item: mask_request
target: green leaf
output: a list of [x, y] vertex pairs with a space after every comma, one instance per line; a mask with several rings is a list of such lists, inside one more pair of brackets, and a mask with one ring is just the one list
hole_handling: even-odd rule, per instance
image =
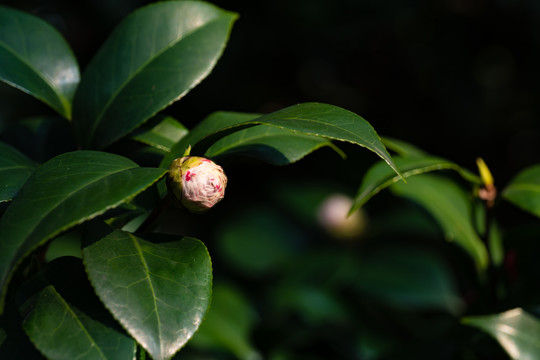
[[510, 182], [503, 191], [502, 196], [507, 200], [522, 209], [536, 216], [540, 217], [540, 165], [534, 165], [518, 173]]
[[520, 360], [523, 359], [537, 359], [540, 353], [540, 321], [520, 308], [516, 308], [499, 314], [483, 316], [470, 316], [462, 319], [462, 323], [479, 328], [489, 334], [498, 341], [512, 359]]
[[261, 357], [250, 342], [250, 337], [257, 320], [257, 316], [247, 300], [239, 291], [232, 287], [223, 284], [215, 287], [212, 299], [212, 305], [205, 320], [189, 345], [205, 349], [213, 348], [218, 349], [223, 348], [228, 350], [239, 359], [252, 360], [261, 358]]
[[343, 158], [345, 155], [327, 139], [308, 135], [297, 134], [291, 131], [275, 127], [260, 125], [238, 131], [217, 141], [205, 151], [205, 156], [212, 158], [239, 154], [261, 160], [273, 165], [285, 165], [296, 162], [312, 152], [324, 146], [330, 147], [337, 151]]
[[89, 277], [99, 297], [114, 316], [135, 339], [148, 351], [155, 360], [169, 359], [189, 340], [202, 321], [209, 305], [211, 294], [212, 271], [210, 257], [203, 243], [196, 239], [185, 237], [180, 240], [176, 237], [162, 236], [156, 241], [149, 241], [120, 230], [116, 230], [100, 240], [84, 248], [83, 257]]
[[163, 151], [170, 151], [173, 145], [179, 141], [188, 133], [188, 130], [174, 118], [169, 116], [156, 116], [157, 125], [153, 122], [149, 122], [140, 127], [133, 136], [133, 139]]
[[82, 258], [81, 249], [81, 236], [80, 232], [74, 231], [59, 236], [50, 242], [47, 248], [44, 258], [45, 262], [50, 262], [58, 258], [69, 256], [73, 257]]
[[13, 86], [37, 98], [50, 106], [65, 118], [71, 118], [71, 102], [80, 78], [78, 65], [69, 46], [59, 32], [46, 22], [36, 17], [14, 9], [0, 6], [0, 79]]
[[402, 183], [396, 183], [390, 188], [393, 192], [400, 196], [408, 198], [418, 203], [426, 209], [434, 218], [444, 230], [447, 240], [455, 242], [465, 250], [474, 260], [479, 269], [485, 269], [489, 261], [487, 251], [482, 241], [479, 237], [474, 228], [472, 221], [473, 217], [471, 203], [467, 196], [457, 184], [448, 179], [428, 174], [421, 175], [410, 178], [406, 184]]
[[[463, 178], [473, 183], [479, 184], [481, 182], [479, 177], [454, 163], [441, 158], [429, 156], [400, 157], [394, 157], [395, 163], [402, 173], [403, 178], [407, 178], [413, 176], [433, 171], [449, 169], [457, 171]], [[384, 189], [401, 179], [381, 161], [370, 168], [364, 177], [356, 196], [352, 207], [349, 213], [353, 212], [362, 206], [372, 197]]]
[[288, 130], [304, 135], [309, 135], [353, 143], [365, 147], [380, 156], [395, 172], [399, 173], [390, 156], [372, 126], [363, 118], [347, 110], [331, 105], [319, 103], [302, 103], [256, 118], [250, 118], [250, 114], [226, 113], [220, 112], [212, 114], [197, 125], [190, 133], [174, 146], [170, 153], [163, 159], [162, 166], [167, 166], [176, 157], [180, 156], [189, 145], [194, 146], [202, 140], [218, 133], [237, 127], [247, 127], [259, 124], [269, 125]]
[[74, 100], [74, 122], [79, 141], [84, 147], [103, 148], [125, 135], [164, 108], [182, 97], [207, 76], [213, 68], [223, 51], [236, 15], [201, 1], [173, 1], [155, 3], [139, 9], [131, 14], [115, 29], [85, 70]]
[[13, 271], [23, 258], [36, 248], [55, 236], [73, 226], [95, 217], [129, 200], [161, 178], [167, 172], [163, 169], [151, 168], [141, 168], [129, 159], [114, 154], [92, 151], [78, 151], [63, 154], [52, 159], [37, 169], [26, 182], [3, 216], [0, 220], [0, 287], [2, 294], [0, 301], [0, 313], [3, 309], [6, 288]]
[[12, 200], [25, 182], [35, 169], [36, 165], [29, 159], [14, 148], [4, 143], [0, 142], [0, 178], [3, 180], [0, 184], [0, 203], [3, 202]]
[[130, 338], [93, 319], [66, 302], [53, 286], [47, 286], [38, 296], [35, 308], [23, 321], [22, 326], [36, 347], [49, 359], [109, 359], [113, 360], [120, 359], [130, 360], [134, 358], [136, 346], [134, 341]]

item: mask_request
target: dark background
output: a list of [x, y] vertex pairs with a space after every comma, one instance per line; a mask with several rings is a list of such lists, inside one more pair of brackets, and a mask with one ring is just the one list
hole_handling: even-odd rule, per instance
[[[341, 106], [362, 116], [370, 122], [381, 136], [391, 136], [410, 142], [433, 154], [445, 157], [475, 171], [475, 157], [482, 156], [493, 171], [497, 183], [501, 187], [519, 170], [538, 161], [539, 150], [538, 101], [539, 89], [539, 34], [540, 2], [533, 0], [510, 1], [506, 0], [369, 0], [231, 1], [219, 0], [216, 5], [240, 14], [224, 54], [212, 74], [184, 98], [166, 110], [189, 127], [215, 110], [268, 112], [300, 102], [317, 101]], [[54, 1], [2, 1], [6, 5], [28, 11], [49, 21], [62, 32], [73, 49], [82, 70], [117, 23], [131, 11], [150, 2], [146, 1]], [[45, 110], [36, 105], [15, 111], [40, 114]], [[20, 97], [3, 88], [4, 96]], [[0, 115], [9, 116], [11, 111], [4, 109]]]

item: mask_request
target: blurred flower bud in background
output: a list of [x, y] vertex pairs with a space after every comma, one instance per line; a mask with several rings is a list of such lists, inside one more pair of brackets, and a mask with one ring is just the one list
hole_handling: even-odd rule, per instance
[[354, 212], [349, 216], [347, 216], [353, 204], [352, 199], [342, 194], [333, 194], [326, 198], [319, 207], [317, 215], [318, 222], [333, 236], [338, 239], [347, 240], [355, 239], [360, 237], [366, 228], [367, 222], [366, 216], [364, 212], [361, 208]]
[[167, 181], [167, 185], [169, 193], [177, 205], [181, 204], [192, 213], [201, 213], [207, 211], [224, 198], [227, 179], [221, 167], [210, 160], [202, 157], [192, 156], [185, 156], [176, 159], [170, 164]]

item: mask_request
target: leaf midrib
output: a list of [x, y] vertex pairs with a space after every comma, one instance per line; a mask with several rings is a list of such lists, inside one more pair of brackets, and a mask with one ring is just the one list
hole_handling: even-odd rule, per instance
[[54, 288], [50, 289], [53, 291], [55, 295], [58, 299], [64, 306], [66, 310], [73, 318], [78, 325], [89, 340], [94, 348], [96, 348], [102, 359], [107, 360], [107, 358], [93, 338], [87, 330], [83, 323], [71, 308], [69, 305], [60, 295]]
[[152, 294], [152, 298], [154, 306], [154, 311], [156, 315], [159, 346], [160, 355], [164, 354], [162, 348], [163, 344], [161, 328], [162, 327], [158, 309], [157, 304], [157, 296], [155, 291], [154, 286], [150, 277], [150, 270], [147, 263], [145, 257], [144, 259], [143, 251], [135, 236], [128, 234], [132, 241], [136, 249], [142, 264], [145, 270], [148, 283]]
[[[363, 137], [352, 131], [335, 124], [326, 122], [319, 120], [306, 118], [296, 117], [277, 117], [276, 120], [295, 120], [301, 122], [306, 122], [322, 124], [328, 127], [332, 127], [333, 128], [338, 129], [352, 135], [352, 136], [360, 139], [366, 143], [372, 146], [376, 150], [380, 151], [374, 142]], [[311, 132], [306, 132], [301, 130], [297, 130], [303, 133], [310, 134], [316, 136], [334, 139], [344, 141], [352, 142], [352, 140], [340, 138], [335, 137], [326, 135], [322, 135]], [[317, 113], [313, 115], [321, 115], [321, 113]], [[268, 123], [269, 126], [273, 124]]]
[[223, 17], [220, 13], [210, 21], [206, 22], [203, 26], [200, 26], [192, 30], [187, 32], [180, 37], [172, 40], [169, 44], [159, 51], [154, 54], [154, 56], [150, 57], [139, 66], [139, 68], [124, 80], [118, 88], [112, 95], [96, 118], [90, 131], [89, 138], [92, 139], [98, 126], [101, 122], [105, 114], [108, 110], [115, 100], [128, 84], [135, 78], [146, 68], [148, 64], [152, 63], [154, 60], [168, 51], [179, 43], [200, 30], [201, 29], [218, 20]]
[[[221, 147], [221, 150], [214, 155], [221, 154], [234, 148], [240, 145], [251, 142], [255, 140], [273, 138], [287, 137], [291, 137], [295, 138], [299, 135], [295, 135], [291, 130], [289, 135], [285, 133], [277, 134], [269, 134], [271, 135], [260, 134], [256, 136], [244, 137], [243, 135], [240, 140]], [[305, 135], [301, 134], [307, 139], [314, 138], [318, 140], [318, 144], [325, 145], [325, 142], [329, 143], [328, 139], [324, 142], [319, 140], [323, 137], [317, 137], [313, 135]], [[285, 130], [287, 129], [282, 129]]]
[[17, 169], [27, 169], [31, 170], [35, 168], [35, 166], [31, 165], [16, 165], [18, 166], [0, 167], [0, 172]]

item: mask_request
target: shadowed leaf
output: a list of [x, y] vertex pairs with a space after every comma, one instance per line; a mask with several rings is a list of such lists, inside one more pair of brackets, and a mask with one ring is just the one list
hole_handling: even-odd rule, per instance
[[462, 189], [456, 184], [450, 180], [432, 175], [428, 174], [419, 176], [411, 177], [406, 184], [402, 183], [396, 183], [390, 188], [394, 193], [400, 196], [408, 198], [424, 207], [430, 213], [443, 229], [447, 240], [455, 242], [463, 248], [474, 260], [479, 269], [485, 269], [488, 262], [488, 256], [486, 248], [476, 232], [472, 223], [472, 212], [471, 203]]
[[[427, 156], [401, 157], [394, 157], [395, 164], [400, 170], [404, 178], [429, 172], [439, 170], [451, 169], [456, 171], [465, 179], [473, 183], [480, 183], [479, 177], [464, 169], [452, 162], [439, 158], [425, 155]], [[370, 168], [364, 177], [361, 185], [355, 198], [354, 203], [349, 213], [352, 213], [363, 205], [372, 197], [381, 191], [394, 183], [402, 179], [387, 167], [385, 163], [379, 162]]]
[[535, 165], [523, 170], [514, 177], [503, 191], [502, 196], [509, 201], [523, 210], [540, 217], [540, 165]]
[[0, 177], [2, 180], [0, 183], [0, 202], [3, 202], [12, 200], [22, 186], [35, 169], [36, 165], [29, 159], [14, 148], [4, 143], [0, 142]]
[[66, 302], [53, 286], [47, 286], [38, 296], [35, 307], [22, 323], [24, 329], [34, 344], [47, 358], [55, 360], [94, 359], [114, 360], [119, 359], [132, 359], [135, 352], [135, 342], [130, 338], [91, 318], [76, 308]]

